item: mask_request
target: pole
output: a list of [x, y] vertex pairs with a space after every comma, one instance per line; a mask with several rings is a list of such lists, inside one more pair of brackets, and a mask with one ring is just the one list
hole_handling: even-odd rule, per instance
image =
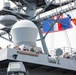
[[43, 37], [41, 29], [39, 24], [37, 22], [37, 26], [39, 30], [39, 34], [41, 39], [41, 41], [43, 48], [45, 54], [49, 54], [45, 41], [45, 39]]

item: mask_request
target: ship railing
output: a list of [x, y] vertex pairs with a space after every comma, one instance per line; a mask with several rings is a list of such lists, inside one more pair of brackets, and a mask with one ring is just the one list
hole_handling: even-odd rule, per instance
[[[62, 58], [74, 60], [76, 61], [76, 49], [75, 48], [67, 47], [63, 47], [59, 48], [54, 49], [56, 50], [51, 51], [51, 56], [48, 57], [48, 61], [51, 63], [59, 64], [59, 59]], [[59, 52], [61, 53], [58, 53]], [[57, 54], [56, 55], [56, 53], [57, 53]]]
[[[74, 48], [63, 46], [65, 47], [57, 48], [54, 50], [51, 50], [51, 55], [52, 57], [56, 57], [67, 58], [75, 59], [76, 61], [76, 49]], [[62, 50], [62, 54], [57, 56], [56, 53], [56, 51], [57, 50], [60, 49]]]

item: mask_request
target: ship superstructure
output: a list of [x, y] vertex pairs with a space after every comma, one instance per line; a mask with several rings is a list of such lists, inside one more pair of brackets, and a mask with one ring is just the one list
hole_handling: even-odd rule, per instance
[[[58, 20], [63, 13], [70, 11], [74, 9], [76, 9], [75, 2], [76, 4], [76, 0], [72, 0], [61, 2], [57, 2], [53, 0], [19, 0], [9, 0], [11, 1], [17, 5], [17, 7], [15, 8], [11, 8], [10, 6], [10, 2], [8, 1], [4, 3], [4, 7], [3, 8], [0, 12], [0, 23], [4, 25], [5, 27], [1, 29], [4, 32], [1, 32], [0, 37], [13, 43], [15, 45], [11, 48], [9, 44], [5, 49], [0, 48], [0, 75], [44, 75], [42, 74], [47, 75], [71, 75], [76, 74], [76, 53], [74, 48], [67, 47], [59, 48], [55, 49], [55, 55], [49, 54], [45, 41], [45, 39], [47, 35], [50, 30]], [[58, 14], [58, 17], [52, 25], [48, 31], [45, 35], [44, 37], [41, 30], [42, 26], [41, 21], [48, 18], [53, 18], [51, 17], [57, 16]], [[52, 13], [47, 16], [46, 15], [42, 17], [41, 14], [47, 12], [45, 11], [54, 10], [55, 8], [59, 8], [58, 9], [62, 8], [61, 10]], [[43, 46], [43, 50], [42, 51], [41, 47], [37, 47], [36, 42], [36, 41], [41, 40], [42, 46]], [[1, 35], [7, 34], [9, 35], [9, 39], [6, 38]], [[61, 7], [67, 7], [65, 6], [70, 4], [69, 3], [73, 4], [68, 8], [68, 7], [64, 9]], [[40, 35], [40, 39], [37, 40], [37, 36], [38, 32]], [[36, 10], [39, 8], [41, 8], [41, 10], [37, 12]], [[68, 49], [71, 52], [67, 52]], [[23, 13], [21, 12], [22, 10], [23, 12]], [[25, 7], [26, 9], [23, 8]]]

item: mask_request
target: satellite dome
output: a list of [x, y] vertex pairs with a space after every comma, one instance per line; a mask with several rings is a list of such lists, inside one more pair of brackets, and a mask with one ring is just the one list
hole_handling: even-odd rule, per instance
[[17, 18], [15, 16], [11, 15], [4, 15], [0, 16], [0, 23], [6, 26], [10, 26], [16, 23], [17, 22]]
[[13, 25], [13, 26], [10, 33], [12, 36], [12, 41], [13, 41], [15, 45], [23, 45], [21, 44], [27, 45], [31, 45], [35, 46], [36, 44], [36, 40], [38, 32], [38, 29], [34, 23], [28, 20], [23, 20], [19, 21]]

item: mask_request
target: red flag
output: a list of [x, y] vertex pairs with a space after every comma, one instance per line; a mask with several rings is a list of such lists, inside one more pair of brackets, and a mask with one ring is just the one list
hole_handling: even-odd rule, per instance
[[72, 21], [76, 26], [76, 18], [73, 18]]

